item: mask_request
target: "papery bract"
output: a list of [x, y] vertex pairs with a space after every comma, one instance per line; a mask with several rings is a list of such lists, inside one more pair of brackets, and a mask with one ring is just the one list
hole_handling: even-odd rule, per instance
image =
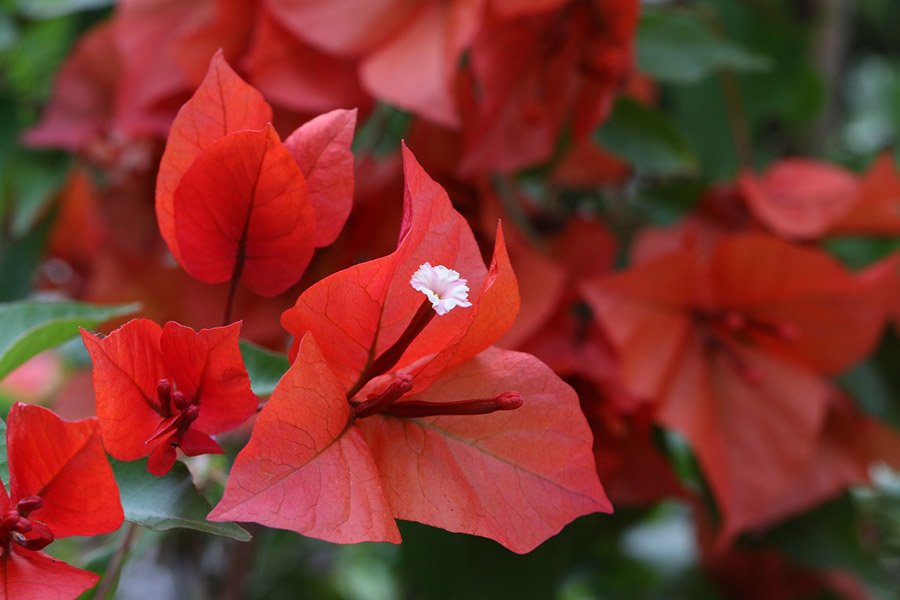
[[133, 460], [150, 455], [149, 470], [158, 475], [168, 472], [174, 462], [177, 447], [189, 455], [222, 451], [210, 436], [233, 429], [245, 421], [255, 412], [258, 402], [252, 391], [237, 343], [240, 329], [239, 323], [197, 332], [171, 321], [162, 328], [152, 321], [137, 319], [127, 323], [104, 338], [82, 331], [82, 337], [94, 363], [93, 373], [97, 410], [105, 448], [119, 460]]
[[[491, 267], [486, 270], [468, 224], [452, 208], [445, 191], [427, 176], [409, 152], [405, 151], [405, 208], [400, 240], [394, 254], [338, 272], [309, 287], [283, 316], [284, 326], [299, 339], [292, 351], [295, 361], [262, 411], [248, 446], [238, 456], [223, 498], [209, 518], [216, 520], [249, 520], [338, 542], [399, 541], [394, 518], [416, 520], [450, 530], [487, 536], [517, 552], [527, 552], [578, 515], [611, 509], [596, 478], [589, 432], [573, 391], [534, 357], [487, 347], [508, 329], [518, 307], [518, 292], [499, 228]], [[470, 306], [459, 304], [439, 316], [425, 295], [411, 286], [411, 277], [419, 268], [451, 276], [450, 267], [468, 280]]]
[[[421, 385], [440, 370], [468, 359], [486, 348], [510, 327], [518, 310], [517, 286], [500, 236], [495, 247], [496, 272], [487, 273], [478, 247], [466, 221], [452, 207], [446, 192], [425, 173], [409, 151], [404, 150], [404, 218], [397, 250], [390, 255], [334, 274], [314, 284], [299, 297], [296, 304], [282, 315], [282, 324], [298, 341], [307, 330], [313, 333], [322, 352], [343, 385], [350, 389], [370, 361], [393, 344], [404, 330], [424, 298], [409, 285], [409, 278], [425, 262], [448, 266], [463, 274], [468, 281], [473, 309], [455, 311], [432, 323], [425, 334], [414, 341], [396, 365], [398, 369], [439, 352], [422, 370], [417, 374], [416, 385]], [[492, 300], [485, 302], [481, 299], [486, 293]], [[340, 296], [341, 302], [329, 300]]]
[[296, 161], [305, 178], [310, 193], [309, 199], [315, 213], [316, 226], [314, 242], [317, 247], [327, 246], [333, 242], [340, 232], [351, 210], [354, 190], [354, 158], [351, 148], [358, 111], [338, 109], [314, 118], [298, 128], [284, 141], [284, 145]]
[[[118, 488], [101, 443], [96, 418], [67, 423], [45, 408], [15, 403], [11, 409], [7, 424], [7, 448], [10, 475], [9, 493], [0, 485], [0, 509], [4, 514], [4, 521], [0, 528], [2, 575], [3, 582], [0, 598], [9, 599], [28, 598], [52, 600], [75, 597], [98, 582], [98, 575], [69, 566], [38, 551], [56, 538], [78, 535], [95, 535], [113, 531], [121, 525], [124, 517], [119, 498]], [[28, 530], [22, 530], [23, 521], [29, 523]]]
[[569, 2], [550, 13], [520, 13], [514, 18], [488, 18], [479, 30], [471, 45], [465, 91], [461, 100], [465, 156], [459, 168], [465, 173], [478, 173], [492, 170], [510, 171], [550, 159], [565, 126], [571, 124], [575, 139], [582, 139], [608, 116], [616, 93], [625, 83], [632, 69], [634, 36], [639, 9], [639, 2], [601, 0], [588, 3]]
[[60, 147], [73, 151], [82, 151], [107, 133], [116, 115], [115, 86], [120, 73], [114, 41], [114, 28], [109, 23], [98, 26], [88, 32], [78, 43], [58, 73], [49, 105], [38, 124], [26, 133], [24, 140], [28, 145]]
[[270, 0], [267, 5], [274, 18], [299, 38], [324, 51], [338, 56], [359, 58], [361, 79], [365, 87], [373, 96], [446, 126], [458, 126], [458, 117], [454, 103], [451, 83], [463, 52], [473, 37], [480, 19], [483, 0], [465, 0], [414, 2], [407, 0], [380, 0], [361, 3], [351, 0], [331, 0], [327, 2], [298, 2], [294, 0]]
[[658, 399], [657, 421], [684, 434], [696, 454], [721, 512], [720, 542], [725, 543], [739, 532], [769, 524], [778, 517], [769, 509], [793, 490], [802, 496], [798, 503], [808, 506], [819, 499], [796, 488], [798, 478], [808, 470], [821, 438], [832, 391], [823, 374], [845, 369], [869, 353], [885, 321], [886, 305], [884, 290], [889, 279], [885, 274], [852, 275], [817, 250], [797, 248], [769, 236], [747, 235], [725, 238], [716, 245], [710, 258], [694, 250], [678, 251], [649, 261], [618, 275], [589, 280], [581, 289], [619, 354], [623, 381], [636, 395]]
[[834, 224], [829, 233], [833, 234], [866, 235], [900, 235], [900, 176], [891, 153], [884, 153], [876, 159], [861, 179], [861, 191], [859, 201], [840, 219]]
[[362, 90], [358, 77], [356, 62], [323, 52], [303, 42], [294, 36], [263, 10], [257, 20], [251, 44], [241, 63], [242, 72], [246, 73], [248, 81], [275, 105], [302, 112], [316, 112], [330, 110], [337, 106], [356, 106], [362, 109], [369, 106], [373, 100]]
[[220, 49], [222, 56], [231, 60], [240, 55], [246, 45], [255, 8], [254, 0], [197, 0], [187, 3], [168, 0], [124, 0], [117, 5], [113, 21], [117, 47], [121, 56], [122, 74], [118, 87], [119, 101], [126, 108], [128, 120], [137, 119], [141, 122], [155, 125], [153, 133], [161, 136], [165, 134], [177, 109], [203, 77], [210, 58]]
[[261, 131], [243, 131], [228, 135], [214, 142], [199, 155], [182, 177], [174, 196], [174, 225], [183, 267], [193, 276], [206, 284], [241, 280], [251, 291], [264, 296], [272, 296], [284, 291], [300, 279], [314, 252], [315, 213], [310, 203], [306, 182], [300, 169], [270, 125]]
[[231, 282], [232, 291], [240, 280], [256, 294], [273, 297], [299, 281], [316, 247], [332, 243], [345, 223], [352, 204], [353, 184], [353, 156], [350, 150], [356, 118], [355, 111], [338, 110], [313, 119], [296, 130], [283, 145], [270, 123], [271, 109], [258, 92], [233, 73], [220, 52], [214, 56], [205, 80], [175, 119], [160, 169], [157, 185], [156, 207], [160, 231], [177, 261], [194, 277], [205, 283]]
[[179, 111], [171, 127], [165, 151], [161, 160], [156, 189], [156, 212], [161, 235], [178, 261], [182, 262], [183, 258], [177, 239], [174, 218], [175, 193], [182, 177], [200, 153], [222, 137], [241, 130], [261, 130], [272, 118], [272, 111], [259, 92], [241, 80], [226, 62], [221, 52], [217, 52], [212, 58], [207, 75], [193, 96]]
[[742, 173], [737, 182], [740, 192], [757, 219], [777, 234], [788, 239], [813, 239], [821, 236], [849, 212], [860, 197], [860, 184], [852, 174], [832, 165], [805, 159], [795, 158], [781, 160], [773, 164], [761, 177], [748, 172]]
[[493, 348], [440, 376], [414, 400], [439, 405], [444, 398], [491, 397], [504, 390], [517, 389], [525, 400], [521, 407], [488, 415], [409, 418], [376, 415], [353, 421], [344, 389], [331, 372], [310, 333], [301, 342], [298, 356], [260, 416], [249, 444], [236, 459], [223, 499], [210, 515], [211, 520], [249, 520], [336, 542], [400, 541], [393, 518], [414, 520], [453, 531], [486, 536], [519, 553], [529, 551], [578, 515], [611, 509], [597, 481], [590, 449], [592, 439], [583, 421], [574, 392], [534, 357]]

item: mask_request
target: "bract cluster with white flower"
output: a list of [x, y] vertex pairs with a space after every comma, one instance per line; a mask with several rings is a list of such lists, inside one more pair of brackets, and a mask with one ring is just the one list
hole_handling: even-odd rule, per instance
[[461, 278], [458, 272], [441, 265], [432, 266], [428, 261], [420, 266], [410, 279], [410, 285], [416, 290], [426, 295], [438, 315], [444, 315], [455, 307], [471, 307], [472, 305], [468, 300], [468, 294], [469, 290], [466, 279]]

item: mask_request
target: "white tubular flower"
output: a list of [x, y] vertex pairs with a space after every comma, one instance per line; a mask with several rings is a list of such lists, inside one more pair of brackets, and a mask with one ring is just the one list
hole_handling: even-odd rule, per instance
[[443, 315], [456, 307], [471, 307], [472, 305], [468, 300], [468, 294], [469, 290], [466, 279], [462, 279], [457, 271], [441, 265], [433, 266], [426, 261], [410, 278], [410, 285], [416, 290], [426, 295], [438, 315]]

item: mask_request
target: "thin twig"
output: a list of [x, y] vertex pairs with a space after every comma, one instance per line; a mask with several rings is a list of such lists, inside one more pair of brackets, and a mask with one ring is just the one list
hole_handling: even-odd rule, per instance
[[738, 81], [734, 71], [727, 69], [720, 72], [719, 77], [725, 102], [725, 108], [736, 156], [740, 166], [746, 168], [753, 166], [753, 148], [751, 135], [747, 117]]
[[125, 529], [123, 536], [118, 547], [115, 552], [105, 573], [103, 579], [99, 585], [93, 597], [98, 600], [110, 600], [131, 547], [136, 537], [139, 527], [136, 523], [129, 522]]

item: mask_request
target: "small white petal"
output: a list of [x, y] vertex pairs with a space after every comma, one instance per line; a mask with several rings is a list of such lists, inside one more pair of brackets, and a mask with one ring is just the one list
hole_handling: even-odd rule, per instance
[[442, 265], [433, 266], [427, 261], [413, 274], [410, 280], [410, 285], [416, 290], [426, 295], [438, 315], [443, 315], [456, 307], [468, 307], [472, 306], [468, 299], [469, 290], [466, 279], [461, 278], [459, 273]]

